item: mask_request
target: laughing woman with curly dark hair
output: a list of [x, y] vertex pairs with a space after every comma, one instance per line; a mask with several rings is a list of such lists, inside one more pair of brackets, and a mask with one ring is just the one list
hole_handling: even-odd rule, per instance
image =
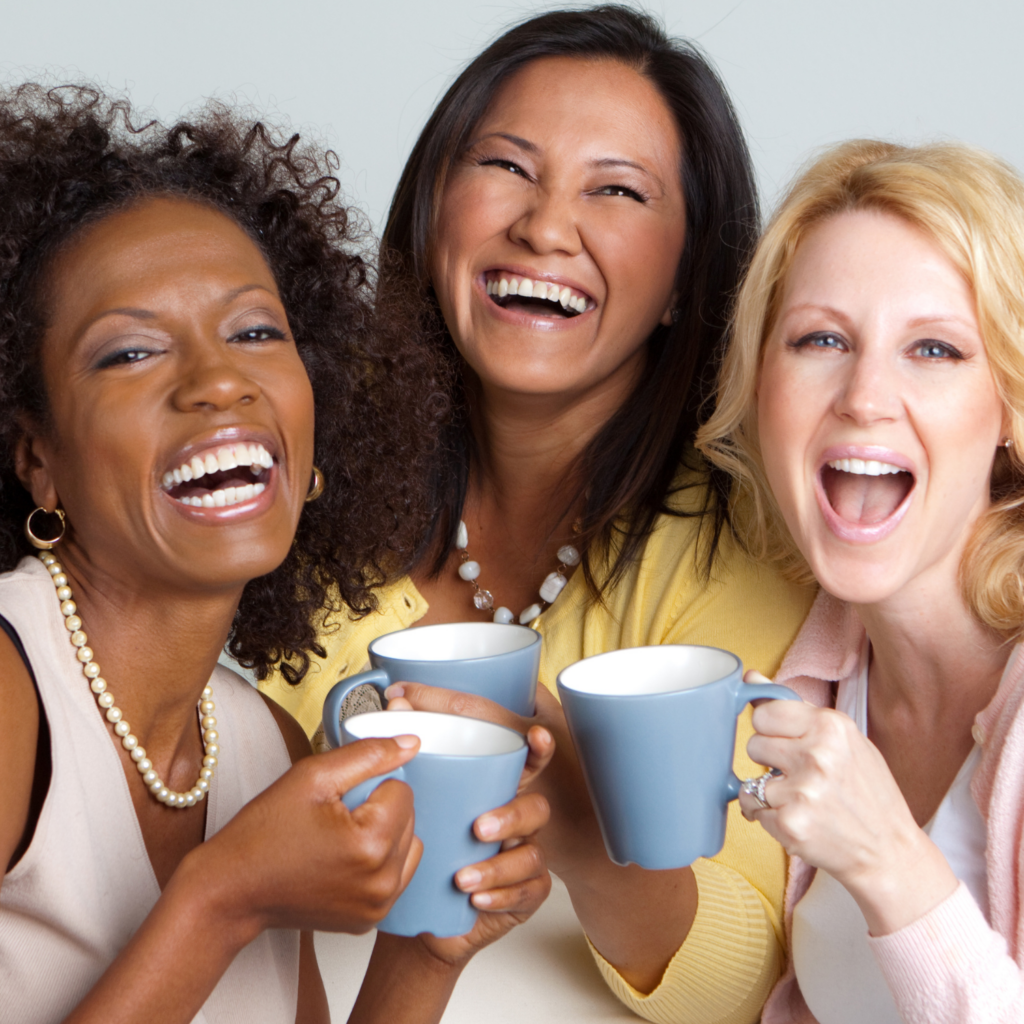
[[[362, 612], [374, 606], [373, 588], [406, 559], [422, 526], [421, 468], [439, 412], [431, 395], [432, 366], [400, 328], [377, 318], [368, 299], [368, 270], [330, 170], [332, 160], [215, 106], [174, 127], [132, 124], [128, 107], [88, 89], [25, 87], [0, 95], [0, 697], [0, 864], [0, 1019], [24, 1021], [323, 1021], [329, 1016], [312, 944], [312, 929], [364, 932], [386, 913], [419, 861], [409, 789], [389, 780], [351, 814], [338, 798], [352, 785], [410, 760], [419, 745], [415, 737], [364, 741], [313, 759], [297, 724], [216, 662], [224, 645], [259, 674], [283, 657], [300, 673], [317, 646], [312, 624], [330, 599]], [[531, 912], [548, 891], [543, 859], [528, 836], [547, 819], [543, 799], [522, 796], [496, 812], [505, 839], [527, 839], [485, 865], [487, 910], [472, 933], [457, 939], [379, 937], [353, 1020], [437, 1021], [459, 972], [475, 951]]]

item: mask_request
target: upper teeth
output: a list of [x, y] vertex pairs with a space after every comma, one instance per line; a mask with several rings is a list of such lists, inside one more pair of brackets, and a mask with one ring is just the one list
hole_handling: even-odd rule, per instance
[[543, 281], [537, 281], [524, 277], [502, 275], [486, 281], [486, 294], [504, 298], [509, 295], [531, 298], [537, 298], [559, 303], [564, 309], [572, 309], [580, 313], [585, 312], [588, 306], [588, 300], [586, 296], [568, 287]]
[[195, 455], [175, 469], [165, 473], [162, 479], [163, 488], [168, 491], [181, 483], [199, 479], [205, 475], [236, 468], [240, 466], [249, 466], [254, 475], [258, 476], [266, 468], [271, 468], [274, 462], [273, 458], [263, 445], [258, 443], [239, 443], [224, 446]]
[[831, 468], [848, 473], [875, 476], [905, 472], [904, 468], [891, 464], [874, 460], [865, 460], [853, 458], [833, 460], [827, 463]]

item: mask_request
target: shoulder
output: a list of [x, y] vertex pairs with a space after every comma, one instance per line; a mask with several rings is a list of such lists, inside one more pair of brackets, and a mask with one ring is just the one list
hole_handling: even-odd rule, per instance
[[310, 743], [304, 731], [293, 717], [272, 699], [263, 693], [258, 693], [260, 697], [268, 708], [281, 734], [293, 764], [312, 753]]

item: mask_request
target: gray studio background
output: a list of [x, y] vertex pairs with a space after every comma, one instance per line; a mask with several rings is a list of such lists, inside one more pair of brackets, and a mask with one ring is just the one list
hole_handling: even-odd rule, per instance
[[[208, 96], [244, 101], [337, 149], [342, 161], [341, 178], [350, 197], [380, 226], [402, 165], [431, 108], [461, 66], [505, 26], [548, 5], [522, 0], [488, 3], [452, 0], [177, 0], [173, 3], [139, 0], [0, 0], [0, 83], [46, 75], [48, 80], [90, 78], [116, 90], [127, 90], [138, 105], [162, 118], [171, 118]], [[818, 147], [850, 136], [867, 135], [910, 141], [950, 136], [988, 147], [1024, 169], [1024, 77], [1019, 50], [1024, 36], [1024, 4], [1010, 0], [664, 0], [643, 5], [664, 20], [671, 32], [697, 40], [709, 53], [730, 89], [751, 142], [763, 195], [769, 204], [797, 167]]]

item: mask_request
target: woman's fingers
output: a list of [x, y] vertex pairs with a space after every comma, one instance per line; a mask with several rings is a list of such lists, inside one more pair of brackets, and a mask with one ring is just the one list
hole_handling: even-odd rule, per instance
[[506, 726], [522, 733], [526, 732], [528, 725], [527, 721], [497, 703], [476, 695], [424, 684], [400, 681], [393, 684], [385, 691], [385, 698], [389, 701], [389, 710], [397, 698], [407, 703], [403, 705], [404, 709], [431, 711], [484, 720]]
[[528, 750], [527, 758], [519, 785], [520, 792], [534, 781], [548, 765], [554, 755], [556, 746], [554, 738], [549, 730], [542, 726], [535, 725], [530, 727], [526, 735]]
[[765, 735], [795, 738], [803, 736], [815, 721], [816, 714], [822, 710], [804, 702], [772, 699], [758, 704], [753, 710], [752, 723], [757, 732]]
[[[545, 859], [538, 844], [527, 841], [510, 849], [501, 851], [493, 857], [460, 870], [455, 877], [458, 888], [467, 893], [479, 894], [502, 889], [512, 889], [525, 882], [545, 874]], [[486, 902], [474, 901], [474, 905], [485, 906]]]
[[478, 839], [487, 842], [512, 840], [532, 835], [546, 824], [550, 815], [550, 809], [546, 798], [538, 793], [526, 793], [517, 797], [504, 806], [481, 815], [474, 823], [474, 831]]
[[360, 783], [377, 775], [385, 774], [403, 765], [414, 757], [421, 743], [417, 737], [409, 735], [392, 739], [378, 738], [361, 740], [327, 752], [311, 761], [308, 770], [315, 770], [318, 785], [324, 799], [336, 799]]

